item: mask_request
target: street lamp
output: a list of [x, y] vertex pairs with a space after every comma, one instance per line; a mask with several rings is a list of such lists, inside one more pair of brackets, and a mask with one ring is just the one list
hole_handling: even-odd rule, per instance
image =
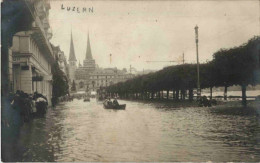
[[199, 74], [199, 61], [198, 46], [198, 27], [196, 24], [195, 29], [195, 36], [196, 48], [197, 62], [197, 100], [201, 95], [200, 85]]

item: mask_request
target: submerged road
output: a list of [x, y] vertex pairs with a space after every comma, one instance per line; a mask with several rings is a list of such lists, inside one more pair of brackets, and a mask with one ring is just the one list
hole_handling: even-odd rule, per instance
[[171, 108], [164, 104], [146, 103], [119, 100], [119, 103], [126, 103], [126, 110], [109, 110], [103, 109], [102, 103], [98, 102], [92, 98], [90, 103], [75, 99], [74, 101], [61, 103], [55, 108], [50, 108], [44, 118], [35, 119], [22, 127], [19, 140], [20, 161], [128, 161], [248, 161], [260, 161], [260, 124], [259, 117], [253, 112], [242, 111], [223, 108], [219, 109], [209, 108]]

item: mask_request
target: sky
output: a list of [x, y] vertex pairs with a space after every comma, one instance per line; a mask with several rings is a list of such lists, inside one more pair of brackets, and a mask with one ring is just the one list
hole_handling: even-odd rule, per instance
[[[259, 35], [260, 31], [260, 1], [177, 1], [88, 1], [80, 0], [76, 1], [64, 0], [50, 1], [51, 7], [49, 14], [49, 20], [53, 35], [51, 41], [55, 46], [59, 46], [69, 59], [70, 42], [71, 32], [72, 30], [75, 52], [77, 61], [82, 63], [86, 56], [87, 38], [89, 32], [92, 55], [99, 67], [116, 67], [120, 69], [125, 68], [129, 69], [130, 65], [140, 71], [149, 69], [156, 70], [160, 69], [166, 66], [180, 64], [184, 52], [185, 63], [196, 63], [196, 55], [195, 32], [194, 28], [197, 24], [199, 28], [199, 59], [200, 63], [212, 60], [212, 54], [222, 48], [229, 48], [240, 45], [246, 42], [254, 36]], [[78, 7], [80, 12], [74, 11], [66, 11], [67, 7]], [[82, 12], [83, 7], [87, 8], [87, 12]], [[88, 8], [93, 8], [93, 12], [88, 12]], [[156, 62], [158, 61], [176, 61], [174, 62]], [[62, 4], [65, 9], [61, 9]], [[109, 55], [112, 54], [111, 61]], [[148, 61], [157, 61], [155, 62], [146, 62]]]

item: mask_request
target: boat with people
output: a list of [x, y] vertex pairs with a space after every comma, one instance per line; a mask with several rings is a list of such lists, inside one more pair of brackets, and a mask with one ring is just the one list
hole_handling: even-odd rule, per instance
[[120, 105], [115, 98], [113, 102], [109, 99], [107, 100], [105, 100], [103, 104], [104, 108], [107, 109], [112, 109], [121, 110], [125, 110], [126, 106], [126, 104], [122, 104]]
[[126, 106], [126, 104], [116, 105], [118, 106], [116, 106], [112, 104], [113, 105], [108, 105], [104, 103], [103, 104], [104, 108], [107, 109], [114, 109], [121, 110], [125, 110]]

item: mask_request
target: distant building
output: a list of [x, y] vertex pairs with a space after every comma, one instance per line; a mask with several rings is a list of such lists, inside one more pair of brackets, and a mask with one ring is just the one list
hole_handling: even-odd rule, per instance
[[[119, 70], [116, 68], [99, 68], [94, 59], [93, 59], [90, 42], [89, 33], [88, 36], [86, 54], [85, 60], [83, 62], [83, 66], [79, 61], [78, 67], [76, 67], [76, 60], [75, 53], [71, 50], [70, 55], [69, 64], [70, 68], [70, 73], [72, 72], [72, 74], [70, 74], [72, 80], [71, 81], [75, 80], [77, 92], [78, 91], [97, 91], [97, 90], [119, 82], [121, 82], [133, 77], [133, 75], [126, 72], [126, 70]], [[71, 42], [71, 49], [72, 49], [74, 49], [73, 44], [73, 42]]]
[[90, 79], [88, 83], [90, 92], [91, 91], [95, 91], [99, 89], [101, 89], [108, 86], [115, 84], [119, 82], [123, 82], [131, 78], [133, 78], [134, 75], [133, 74], [129, 74], [125, 71], [121, 70], [119, 70], [116, 68], [106, 68], [102, 69], [100, 68], [90, 74]]
[[86, 56], [84, 61], [83, 62], [83, 67], [79, 62], [79, 66], [75, 71], [75, 77], [77, 81], [77, 83], [76, 81], [77, 85], [79, 80], [83, 80], [85, 81], [89, 80], [90, 74], [91, 73], [95, 71], [96, 67], [95, 61], [92, 56], [91, 48], [90, 43], [89, 34], [88, 36], [87, 47], [86, 52]]
[[86, 53], [86, 57], [84, 61], [83, 62], [83, 67], [86, 71], [91, 72], [93, 72], [95, 70], [96, 66], [95, 61], [92, 56], [91, 48], [90, 43], [89, 35], [88, 33], [87, 48]]
[[57, 61], [59, 65], [59, 67], [63, 72], [68, 79], [69, 79], [69, 66], [67, 62], [66, 55], [65, 57], [63, 50], [62, 52], [59, 46], [54, 46], [52, 45], [53, 52], [55, 56], [55, 58]]

